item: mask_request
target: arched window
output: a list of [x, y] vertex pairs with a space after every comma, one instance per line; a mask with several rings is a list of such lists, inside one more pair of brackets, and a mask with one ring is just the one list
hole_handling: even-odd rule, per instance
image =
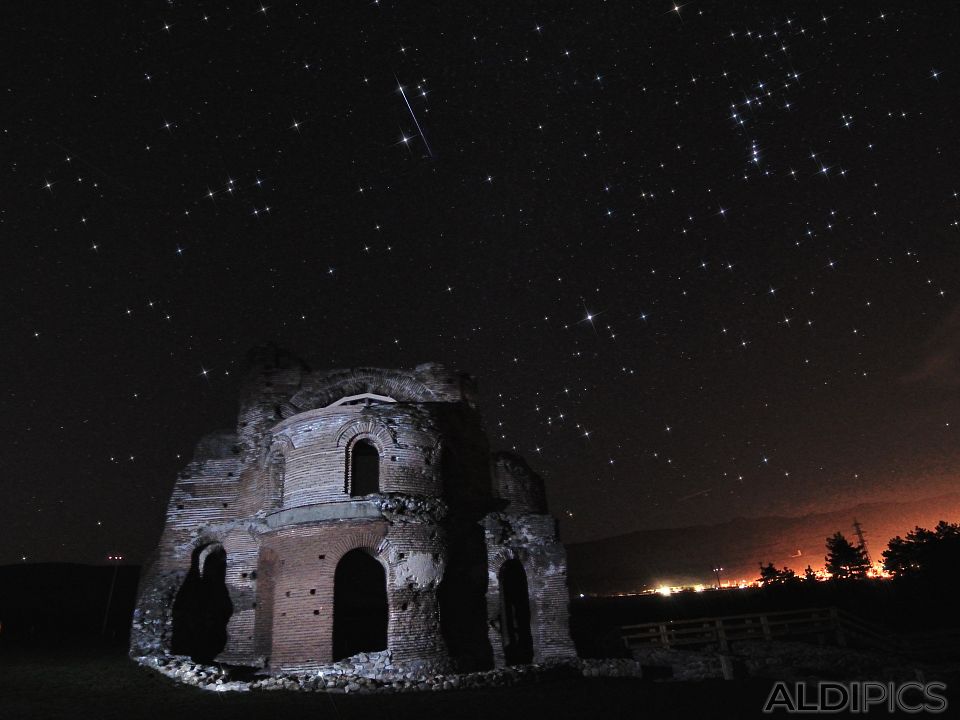
[[379, 453], [376, 447], [370, 442], [366, 440], [360, 440], [353, 444], [350, 450], [350, 495], [355, 497], [379, 492]]

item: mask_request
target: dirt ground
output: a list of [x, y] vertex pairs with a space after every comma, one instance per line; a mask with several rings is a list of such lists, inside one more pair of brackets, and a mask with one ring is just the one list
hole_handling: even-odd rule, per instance
[[361, 718], [444, 720], [459, 718], [490, 720], [556, 718], [729, 718], [761, 716], [760, 709], [771, 687], [768, 681], [653, 682], [640, 680], [599, 678], [551, 679], [533, 683], [492, 689], [398, 694], [355, 695], [291, 692], [214, 693], [182, 685], [138, 666], [117, 651], [32, 651], [0, 649], [0, 719], [66, 718], [136, 720], [140, 718], [179, 720], [246, 720], [309, 717], [315, 720]]

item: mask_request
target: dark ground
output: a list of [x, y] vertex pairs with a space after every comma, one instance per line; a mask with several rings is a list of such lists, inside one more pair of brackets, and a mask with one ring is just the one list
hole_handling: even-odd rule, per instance
[[[276, 691], [214, 693], [183, 685], [134, 664], [117, 648], [27, 650], [8, 647], [0, 650], [0, 717], [4, 720], [37, 719], [130, 720], [164, 718], [171, 720], [255, 720], [259, 718], [304, 717], [323, 719], [373, 718], [433, 720], [457, 718], [491, 720], [554, 718], [633, 718], [679, 719], [722, 718], [727, 719], [771, 717], [760, 712], [773, 681], [756, 679], [728, 681], [668, 682], [604, 678], [554, 679], [501, 688], [398, 694], [354, 695]], [[956, 717], [960, 702], [954, 689], [948, 688], [949, 709], [942, 717]], [[878, 718], [899, 716], [873, 712]]]
[[767, 681], [680, 683], [656, 683], [626, 679], [561, 679], [496, 689], [357, 696], [294, 692], [215, 693], [180, 685], [152, 671], [142, 669], [118, 652], [77, 649], [73, 651], [21, 652], [0, 651], [0, 717], [5, 719], [66, 718], [135, 720], [141, 718], [224, 720], [289, 717], [332, 718], [417, 718], [424, 720], [455, 718], [502, 720], [509, 718], [729, 718], [757, 716], [770, 688]]

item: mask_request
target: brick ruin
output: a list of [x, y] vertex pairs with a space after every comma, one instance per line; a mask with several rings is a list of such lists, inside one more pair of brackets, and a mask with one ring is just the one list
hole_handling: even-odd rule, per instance
[[565, 550], [558, 539], [556, 520], [548, 514], [542, 480], [516, 454], [491, 453], [476, 402], [473, 379], [430, 363], [408, 370], [361, 369], [312, 372], [303, 362], [273, 347], [251, 352], [251, 369], [242, 388], [237, 430], [205, 436], [175, 483], [160, 544], [144, 569], [134, 615], [130, 653], [137, 658], [186, 655], [198, 660], [257, 667], [272, 673], [319, 669], [344, 659], [360, 671], [463, 672], [576, 657], [569, 633]]

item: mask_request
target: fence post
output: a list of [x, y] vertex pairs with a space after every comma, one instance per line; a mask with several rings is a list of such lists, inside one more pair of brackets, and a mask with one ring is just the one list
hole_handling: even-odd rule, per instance
[[666, 623], [660, 623], [659, 625], [661, 645], [665, 648], [669, 648], [670, 644], [666, 627]]
[[723, 652], [728, 652], [728, 644], [722, 619], [718, 618], [715, 622], [716, 632], [720, 650]]
[[772, 640], [772, 636], [771, 629], [769, 623], [768, 617], [765, 615], [761, 615], [760, 620], [762, 627], [763, 636], [766, 641]]
[[837, 642], [840, 647], [847, 647], [846, 639], [838, 612], [836, 607], [831, 607], [829, 611], [831, 620], [835, 630]]

